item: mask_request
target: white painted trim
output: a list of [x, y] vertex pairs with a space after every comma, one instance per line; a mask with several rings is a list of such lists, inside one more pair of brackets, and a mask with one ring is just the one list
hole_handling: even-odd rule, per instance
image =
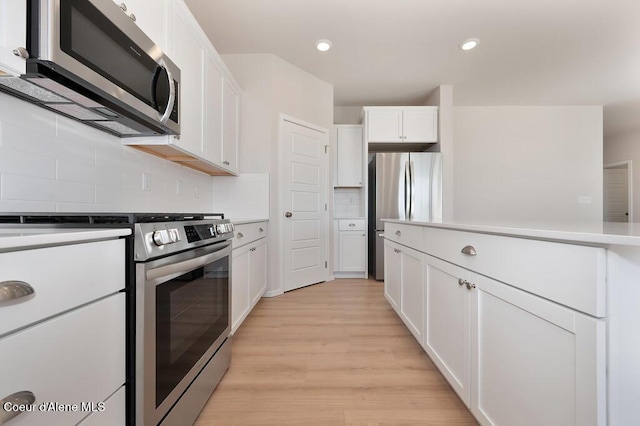
[[634, 204], [633, 197], [633, 175], [632, 160], [626, 160], [613, 163], [605, 164], [603, 167], [604, 169], [613, 168], [626, 165], [627, 169], [628, 201], [628, 222], [633, 224], [634, 220], [634, 215], [633, 208]]
[[275, 290], [267, 291], [264, 293], [262, 297], [269, 298], [279, 296], [284, 294], [284, 293], [281, 288], [280, 290]]
[[337, 271], [333, 274], [335, 275], [335, 279], [348, 279], [353, 278], [364, 279], [368, 278], [365, 272], [339, 272]]

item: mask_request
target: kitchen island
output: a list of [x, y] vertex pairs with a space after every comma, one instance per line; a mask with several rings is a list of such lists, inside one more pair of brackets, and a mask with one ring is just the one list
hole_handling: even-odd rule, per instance
[[640, 424], [640, 335], [632, 327], [640, 322], [640, 224], [612, 223], [441, 223], [387, 220], [385, 224], [385, 296], [417, 340], [477, 419], [483, 424], [550, 424], [613, 425]]

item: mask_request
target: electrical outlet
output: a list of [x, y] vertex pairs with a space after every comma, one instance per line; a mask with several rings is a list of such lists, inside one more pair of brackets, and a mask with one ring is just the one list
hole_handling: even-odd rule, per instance
[[591, 204], [592, 200], [592, 197], [587, 195], [583, 195], [578, 197], [578, 203], [581, 204]]
[[145, 191], [150, 191], [151, 189], [151, 179], [150, 175], [146, 173], [142, 173], [142, 190]]
[[177, 195], [181, 195], [183, 191], [183, 184], [181, 180], [177, 180], [176, 183], [176, 193]]

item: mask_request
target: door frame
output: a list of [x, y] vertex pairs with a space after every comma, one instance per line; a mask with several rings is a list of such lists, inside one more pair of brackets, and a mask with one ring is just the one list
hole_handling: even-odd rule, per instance
[[[618, 168], [621, 166], [626, 166], [627, 172], [627, 187], [628, 197], [627, 201], [628, 205], [628, 222], [631, 223], [635, 221], [633, 219], [634, 215], [633, 208], [634, 204], [633, 197], [633, 177], [632, 160], [626, 160], [612, 163], [604, 164], [603, 169]], [[607, 200], [603, 200], [603, 206], [606, 201]]]
[[[285, 272], [284, 265], [284, 175], [284, 143], [285, 133], [284, 128], [285, 122], [287, 122], [314, 130], [319, 132], [325, 134], [326, 138], [327, 153], [324, 157], [324, 165], [326, 170], [325, 177], [325, 190], [323, 196], [327, 207], [325, 210], [324, 217], [326, 225], [325, 234], [326, 241], [325, 248], [325, 261], [330, 265], [329, 258], [331, 251], [330, 245], [331, 241], [330, 236], [332, 232], [330, 226], [332, 218], [330, 214], [332, 210], [330, 203], [330, 191], [332, 175], [329, 169], [330, 164], [329, 160], [330, 152], [330, 135], [328, 129], [280, 112], [278, 123], [278, 154], [279, 167], [277, 167], [278, 179], [278, 199], [277, 206], [278, 208], [277, 221], [279, 225], [278, 240], [278, 249], [281, 254], [278, 264], [280, 281], [280, 294], [284, 293]], [[330, 280], [329, 266], [325, 270], [324, 282]]]

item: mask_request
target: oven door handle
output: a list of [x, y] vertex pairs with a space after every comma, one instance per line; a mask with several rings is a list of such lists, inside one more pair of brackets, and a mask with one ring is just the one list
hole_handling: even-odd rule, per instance
[[227, 247], [199, 257], [178, 262], [152, 269], [146, 271], [146, 278], [149, 282], [163, 278], [178, 276], [214, 262], [226, 256], [230, 255], [230, 251]]

